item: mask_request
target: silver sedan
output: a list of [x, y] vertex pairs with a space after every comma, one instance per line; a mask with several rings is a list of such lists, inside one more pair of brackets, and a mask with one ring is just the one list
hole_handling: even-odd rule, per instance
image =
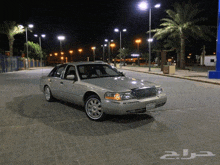
[[115, 114], [120, 115], [138, 113], [143, 113], [151, 109], [156, 108], [162, 106], [166, 103], [167, 99], [166, 95], [163, 90], [160, 86], [153, 83], [124, 76], [123, 73], [120, 72], [106, 63], [102, 62], [78, 62], [74, 63], [61, 64], [57, 66], [50, 72], [48, 76], [42, 77], [40, 81], [40, 89], [44, 94], [47, 101], [51, 101], [55, 99], [55, 98], [80, 105], [84, 106], [86, 114], [91, 120], [103, 120], [107, 114]]

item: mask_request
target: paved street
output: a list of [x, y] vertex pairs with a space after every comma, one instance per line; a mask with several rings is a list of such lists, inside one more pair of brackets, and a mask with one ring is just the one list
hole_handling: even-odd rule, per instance
[[49, 72], [51, 68], [41, 69], [0, 74], [0, 164], [5, 165], [72, 165], [181, 165], [220, 165], [220, 146], [219, 142], [220, 128], [219, 120], [220, 116], [219, 108], [220, 104], [219, 100], [220, 86], [216, 85], [176, 78], [131, 71], [123, 70], [127, 76], [131, 76], [135, 78], [139, 78], [161, 84], [168, 96], [168, 100], [166, 105], [156, 109], [158, 111], [152, 111], [150, 115], [146, 114], [123, 116], [108, 116], [107, 121], [99, 122], [90, 121], [86, 116], [82, 107], [60, 101], [48, 103], [39, 89], [39, 80], [40, 76], [45, 75]]

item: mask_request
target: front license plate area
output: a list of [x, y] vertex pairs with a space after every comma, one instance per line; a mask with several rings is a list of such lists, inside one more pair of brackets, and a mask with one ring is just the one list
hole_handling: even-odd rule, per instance
[[146, 110], [147, 110], [155, 108], [156, 104], [155, 103], [151, 103], [146, 105]]

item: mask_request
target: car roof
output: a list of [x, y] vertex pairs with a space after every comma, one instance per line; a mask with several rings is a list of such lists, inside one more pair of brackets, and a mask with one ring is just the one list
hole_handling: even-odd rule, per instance
[[89, 61], [83, 61], [79, 62], [70, 62], [65, 64], [72, 65], [80, 65], [93, 64], [108, 64], [108, 63], [101, 61], [93, 61], [95, 62]]

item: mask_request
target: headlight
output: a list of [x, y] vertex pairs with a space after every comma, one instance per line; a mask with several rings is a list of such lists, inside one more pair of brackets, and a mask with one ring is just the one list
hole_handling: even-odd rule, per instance
[[130, 92], [119, 92], [121, 93], [113, 92], [109, 92], [105, 93], [105, 99], [118, 100], [116, 101], [125, 100], [134, 99], [135, 97], [133, 95], [132, 96]]
[[163, 92], [163, 88], [159, 87], [156, 88], [157, 94], [157, 95], [161, 94]]

